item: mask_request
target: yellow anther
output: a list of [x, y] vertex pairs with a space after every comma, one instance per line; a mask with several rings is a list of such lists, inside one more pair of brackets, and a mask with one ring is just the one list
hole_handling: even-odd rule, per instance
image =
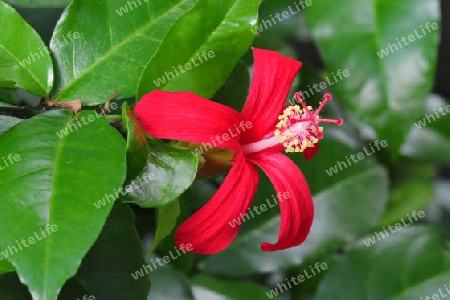
[[278, 122], [276, 125], [276, 129], [274, 132], [274, 136], [280, 137], [279, 141], [285, 148], [285, 152], [302, 152], [308, 147], [312, 147], [318, 140], [310, 131], [298, 132], [294, 132], [290, 130], [293, 125], [299, 121], [305, 118], [307, 110], [312, 110], [311, 106], [306, 107], [306, 109], [302, 109], [298, 104], [293, 106], [289, 106], [284, 109], [282, 114], [278, 118]]

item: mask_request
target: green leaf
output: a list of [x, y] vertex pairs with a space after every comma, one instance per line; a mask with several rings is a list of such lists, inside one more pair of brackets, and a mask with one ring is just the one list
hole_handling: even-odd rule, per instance
[[402, 300], [425, 299], [426, 295], [437, 293], [439, 289], [444, 290], [444, 284], [448, 283], [450, 263], [449, 253], [442, 248], [439, 233], [434, 229], [429, 227], [413, 226], [401, 230], [379, 241], [374, 245], [368, 247], [362, 243], [349, 250], [326, 276], [319, 286], [315, 299], [320, 300], [330, 299], [334, 300], [347, 299], [385, 299]]
[[[142, 173], [138, 178], [140, 184], [137, 183], [128, 185], [126, 189], [126, 196], [133, 199], [135, 203], [142, 207], [148, 208], [153, 207], [160, 207], [170, 203], [175, 200], [190, 187], [196, 176], [198, 164], [198, 156], [189, 151], [176, 149], [156, 142], [150, 142], [150, 148], [147, 163]], [[139, 179], [147, 177], [150, 181], [144, 183]]]
[[[0, 89], [0, 102], [0, 106], [6, 106], [10, 107], [14, 105], [11, 104], [16, 104], [20, 102], [22, 98], [18, 95], [18, 91], [15, 86], [15, 82], [11, 82], [13, 86], [11, 89], [7, 88], [3, 89]], [[0, 87], [1, 85], [6, 82], [2, 82], [4, 83], [0, 83]], [[6, 84], [8, 84], [7, 81]]]
[[2, 102], [0, 100], [0, 107], [13, 107], [13, 105], [9, 104], [10, 103]]
[[440, 163], [450, 164], [450, 156], [446, 154], [450, 152], [450, 138], [447, 131], [449, 126], [448, 122], [440, 122], [440, 124], [431, 125], [427, 128], [417, 129], [418, 128], [413, 128], [408, 136], [407, 141], [403, 144], [401, 152], [405, 156], [420, 160], [420, 161]]
[[0, 274], [2, 274], [15, 271], [15, 269], [14, 267], [8, 260], [4, 259], [1, 253], [3, 251], [0, 251]]
[[290, 37], [296, 34], [299, 35], [307, 36], [307, 30], [305, 24], [306, 23], [304, 14], [299, 14], [299, 12], [303, 11], [313, 4], [313, 0], [305, 1], [278, 0], [276, 1], [263, 1], [262, 6], [260, 19], [257, 26], [255, 26], [253, 30], [257, 36], [254, 45], [260, 48], [271, 49], [278, 49], [286, 47], [286, 40]]
[[136, 281], [130, 274], [141, 268], [145, 262], [142, 251], [142, 245], [134, 226], [135, 218], [128, 205], [116, 205], [108, 218], [100, 236], [84, 258], [82, 263], [75, 277], [81, 284], [85, 288], [88, 290], [90, 295], [94, 295], [98, 299], [144, 299], [148, 294], [150, 287], [150, 281], [147, 275]]
[[141, 173], [147, 161], [148, 154], [147, 135], [140, 124], [134, 111], [128, 108], [127, 102], [124, 102], [122, 106], [122, 119], [127, 131], [127, 175], [126, 184], [129, 183]]
[[40, 7], [47, 8], [55, 7], [56, 8], [62, 8], [67, 6], [72, 0], [7, 0], [5, 1], [9, 3], [12, 5], [30, 8]]
[[256, 23], [258, 10], [261, 0], [225, 0], [220, 2], [213, 0], [199, 0], [195, 7], [178, 20], [162, 43], [155, 56], [151, 59], [143, 73], [139, 83], [138, 91], [136, 96], [137, 100], [144, 94], [156, 89], [167, 91], [189, 91], [207, 98], [212, 97], [224, 83], [240, 58], [244, 55], [254, 38], [251, 28]]
[[[346, 108], [362, 121], [374, 127], [379, 138], [387, 140], [392, 157], [397, 157], [399, 149], [414, 121], [423, 114], [423, 104], [432, 86], [434, 74], [440, 30], [425, 29], [426, 24], [439, 27], [439, 1], [435, 0], [426, 1], [418, 0], [398, 0], [393, 6], [392, 1], [350, 0], [338, 5], [332, 0], [317, 1], [305, 10], [309, 27], [331, 76], [328, 77], [333, 91]], [[350, 72], [348, 77], [337, 75], [346, 69]], [[406, 40], [407, 45], [400, 40]]]
[[275, 242], [279, 234], [279, 209], [273, 200], [276, 193], [266, 188], [271, 185], [265, 177], [261, 178], [258, 195], [251, 207], [264, 204], [270, 209], [245, 222], [241, 232], [232, 244], [225, 250], [202, 261], [199, 267], [209, 273], [224, 275], [241, 276], [274, 271], [298, 265], [307, 260], [312, 260], [332, 252], [346, 244], [355, 240], [376, 225], [381, 217], [387, 202], [388, 195], [387, 176], [386, 171], [370, 158], [352, 165], [332, 176], [326, 176], [325, 169], [331, 167], [339, 161], [345, 160], [345, 156], [351, 153], [348, 148], [334, 141], [325, 139], [321, 143], [320, 150], [312, 160], [305, 163], [303, 158], [298, 155], [294, 156], [295, 161], [302, 161], [300, 167], [310, 184], [315, 183], [312, 188], [315, 208], [315, 215], [310, 234], [304, 243], [298, 247], [276, 252], [261, 252], [260, 247], [261, 243], [265, 241]]
[[15, 272], [0, 275], [0, 288], [2, 299], [21, 300], [32, 300], [31, 294], [29, 292], [26, 286], [20, 282], [20, 280]]
[[8, 90], [13, 89], [13, 90], [17, 88], [15, 82], [13, 81], [2, 81], [1, 80], [0, 85], [3, 89]]
[[[0, 101], [5, 102], [0, 104], [0, 106], [7, 107], [15, 107], [16, 109], [20, 109], [24, 110], [28, 109], [35, 108], [39, 105], [41, 99], [40, 96], [34, 95], [22, 89], [16, 89], [14, 81], [12, 82], [15, 88], [10, 89], [6, 88], [4, 89], [0, 89]], [[4, 111], [0, 110], [1, 115], [5, 115]], [[20, 117], [21, 114], [17, 114], [16, 117]], [[37, 110], [35, 113], [30, 115], [38, 114]], [[27, 108], [27, 106], [30, 107], [32, 108]]]
[[[185, 221], [189, 218], [191, 209], [189, 208], [193, 204], [192, 191], [192, 187], [184, 193], [181, 196], [177, 201], [180, 206], [180, 211], [179, 215], [176, 220], [176, 226], [177, 228]], [[186, 252], [170, 262], [170, 267], [171, 267], [186, 274], [190, 273], [194, 267], [195, 259], [196, 254], [192, 252]], [[152, 256], [156, 256], [163, 257], [168, 254], [173, 253], [174, 249], [178, 248], [175, 241], [175, 234], [170, 234], [159, 243]], [[172, 210], [171, 218], [175, 217]]]
[[0, 136], [5, 132], [9, 130], [12, 127], [16, 125], [22, 121], [21, 119], [13, 117], [0, 115]]
[[441, 179], [435, 181], [433, 185], [434, 189], [434, 195], [433, 200], [427, 208], [426, 213], [426, 220], [437, 227], [442, 229], [443, 234], [444, 233], [448, 240], [450, 240], [450, 199], [448, 196], [450, 193], [450, 181]]
[[[50, 47], [53, 52], [57, 68], [60, 72], [56, 75], [55, 86], [55, 98], [61, 101], [80, 99], [84, 105], [92, 105], [105, 102], [110, 94], [115, 90], [119, 92], [119, 96], [123, 98], [134, 97], [138, 81], [145, 65], [154, 54], [170, 28], [175, 21], [195, 4], [194, 0], [140, 1], [139, 6], [137, 1], [115, 0], [86, 1], [74, 0], [66, 10], [55, 29], [55, 33], [51, 40]], [[136, 7], [129, 3], [135, 3]]]
[[72, 277], [66, 282], [58, 296], [58, 300], [71, 299], [75, 299], [79, 300], [80, 298], [81, 300], [84, 295], [85, 299], [92, 294], [88, 291], [87, 291], [85, 287], [83, 287], [82, 283], [75, 278], [76, 277]]
[[407, 217], [407, 214], [410, 214], [414, 211], [418, 211], [423, 209], [433, 197], [433, 188], [431, 183], [419, 182], [410, 182], [406, 182], [396, 187], [396, 189], [391, 193], [387, 210], [385, 214], [378, 225], [378, 229], [384, 226], [392, 225], [402, 219]]
[[175, 270], [167, 264], [162, 267], [158, 268], [150, 273], [151, 280], [152, 286], [150, 293], [147, 299], [150, 300], [195, 300], [192, 294], [191, 286], [187, 277], [181, 272]]
[[433, 162], [450, 164], [450, 156], [446, 154], [450, 152], [450, 135], [448, 130], [450, 123], [446, 115], [450, 113], [450, 107], [444, 99], [436, 95], [432, 95], [428, 98], [427, 105], [428, 108], [425, 115], [415, 123], [411, 129], [407, 138], [401, 149], [401, 154], [405, 156], [426, 162]]
[[0, 28], [2, 28], [2, 33], [0, 36], [0, 88], [12, 86], [10, 81], [15, 82], [15, 86], [26, 90], [37, 95], [43, 96], [50, 91], [53, 83], [53, 68], [52, 61], [47, 48], [37, 32], [23, 20], [21, 16], [10, 6], [0, 0]]
[[168, 204], [157, 209], [157, 228], [154, 240], [153, 240], [151, 248], [147, 255], [151, 254], [159, 243], [166, 237], [170, 234], [175, 227], [177, 223], [177, 219], [180, 214], [180, 207], [179, 200], [176, 200]]
[[[221, 279], [202, 274], [194, 277], [191, 280], [193, 287], [193, 292], [196, 300], [208, 300], [213, 299], [230, 300], [266, 299], [267, 295], [267, 290], [263, 287], [255, 283], [241, 280], [225, 279]], [[278, 299], [278, 297], [269, 297], [272, 299]]]
[[231, 107], [238, 111], [241, 111], [247, 98], [248, 93], [250, 84], [250, 77], [248, 69], [246, 65], [243, 61], [239, 61], [225, 83], [221, 88], [214, 96], [212, 100], [223, 104]]
[[449, 295], [450, 287], [448, 286], [450, 275], [450, 271], [446, 271], [428, 280], [426, 280], [422, 283], [404, 292], [399, 296], [394, 299], [397, 300], [414, 300], [418, 299], [418, 295], [420, 300], [425, 299], [443, 299], [439, 297], [446, 297]]
[[[81, 112], [74, 118], [71, 111], [59, 110], [43, 114], [24, 121], [12, 128], [0, 137], [0, 157], [13, 158], [7, 161], [8, 167], [2, 160], [2, 180], [0, 184], [0, 195], [2, 195], [2, 206], [0, 210], [0, 248], [8, 252], [8, 259], [15, 267], [22, 282], [26, 284], [35, 299], [55, 299], [63, 283], [75, 273], [82, 259], [99, 235], [113, 204], [109, 203], [98, 209], [94, 205], [95, 201], [107, 195], [112, 197], [114, 189], [120, 187], [125, 177], [125, 144], [123, 138], [110, 126], [106, 119], [97, 117], [93, 112], [85, 111]], [[23, 238], [27, 243], [18, 245]]]

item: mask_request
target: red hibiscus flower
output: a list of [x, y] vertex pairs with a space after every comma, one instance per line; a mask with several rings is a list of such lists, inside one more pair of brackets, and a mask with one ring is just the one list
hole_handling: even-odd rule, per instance
[[[302, 106], [297, 105], [285, 107], [285, 102], [301, 63], [276, 52], [254, 48], [254, 64], [253, 77], [248, 97], [241, 113], [229, 107], [208, 100], [189, 92], [169, 92], [155, 91], [143, 96], [134, 109], [144, 130], [154, 138], [177, 140], [210, 145], [213, 141], [215, 146], [228, 149], [234, 152], [231, 169], [217, 192], [205, 205], [182, 224], [175, 233], [177, 246], [190, 243], [194, 252], [202, 254], [213, 254], [225, 249], [235, 238], [240, 226], [229, 226], [238, 218], [247, 212], [257, 189], [259, 177], [254, 165], [262, 169], [272, 182], [277, 193], [281, 216], [281, 221], [278, 241], [273, 244], [264, 241], [261, 246], [262, 251], [275, 251], [297, 246], [303, 243], [310, 231], [314, 213], [312, 197], [307, 182], [299, 169], [282, 151], [303, 153], [310, 160], [318, 148], [318, 139], [322, 137], [322, 128], [317, 126], [319, 122], [342, 124], [342, 120], [320, 119], [318, 114], [327, 101], [332, 97], [327, 93], [319, 108], [314, 111], [304, 103], [299, 92], [295, 96]], [[286, 192], [289, 196], [282, 199]]]

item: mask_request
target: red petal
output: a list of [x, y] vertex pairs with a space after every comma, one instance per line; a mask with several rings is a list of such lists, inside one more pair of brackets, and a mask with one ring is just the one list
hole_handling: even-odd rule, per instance
[[244, 133], [243, 138], [246, 143], [254, 142], [261, 139], [270, 132], [275, 130], [275, 126], [278, 121], [278, 115], [281, 114], [292, 84], [302, 64], [300, 62], [282, 55], [277, 52], [253, 48], [254, 62], [253, 77], [248, 98], [242, 111], [243, 118], [252, 122], [253, 127]]
[[[277, 243], [273, 244], [263, 242], [261, 246], [261, 251], [271, 251], [282, 250], [302, 244], [308, 235], [313, 221], [314, 210], [312, 197], [307, 183], [299, 168], [286, 156], [282, 154], [274, 154], [274, 155], [263, 157], [254, 162], [267, 174], [273, 184], [279, 196], [278, 200], [280, 205], [281, 217], [280, 231]], [[283, 195], [289, 195], [289, 197], [283, 197]]]
[[[238, 232], [240, 226], [232, 222], [238, 220], [240, 222], [247, 211], [256, 192], [257, 184], [259, 180], [258, 172], [251, 164], [247, 163], [243, 154], [239, 153], [232, 168], [217, 192], [205, 205], [182, 224], [175, 233], [176, 244], [180, 249], [182, 244], [192, 244], [193, 252], [201, 254], [214, 254], [226, 248], [234, 239]], [[236, 225], [234, 228], [229, 223]]]
[[178, 140], [196, 143], [208, 143], [214, 146], [230, 149], [236, 151], [241, 148], [238, 142], [239, 135], [235, 134], [227, 134], [229, 139], [225, 142], [222, 137], [217, 141], [216, 136], [221, 137], [230, 131], [236, 133], [234, 124], [239, 125], [242, 119], [240, 113], [229, 107], [211, 101], [203, 98], [190, 92], [172, 92], [154, 91], [145, 95], [136, 105], [134, 109], [138, 117], [140, 123], [148, 134], [157, 139], [169, 139]]
[[314, 157], [315, 153], [319, 150], [319, 143], [315, 143], [313, 147], [308, 147], [302, 152], [306, 160], [310, 160]]

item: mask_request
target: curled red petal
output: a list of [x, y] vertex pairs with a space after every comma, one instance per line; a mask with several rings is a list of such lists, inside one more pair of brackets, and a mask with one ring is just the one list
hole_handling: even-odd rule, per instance
[[306, 160], [310, 160], [314, 157], [315, 153], [319, 150], [319, 143], [315, 143], [313, 147], [307, 147], [302, 153], [304, 156]]
[[[278, 241], [274, 244], [263, 242], [261, 246], [261, 251], [271, 251], [282, 250], [302, 244], [308, 235], [313, 221], [314, 211], [313, 200], [306, 180], [298, 167], [286, 156], [282, 154], [275, 154], [269, 156], [261, 157], [255, 162], [267, 175], [273, 184], [277, 192], [281, 215], [280, 229], [279, 234]], [[279, 195], [287, 195], [290, 197], [281, 196]]]
[[278, 52], [253, 48], [254, 60], [253, 76], [248, 97], [242, 111], [243, 118], [252, 122], [253, 128], [243, 133], [243, 140], [247, 143], [254, 142], [261, 139], [267, 134], [275, 129], [275, 126], [278, 121], [278, 116], [281, 114], [292, 84], [302, 64], [298, 61], [280, 54]]
[[195, 213], [182, 224], [175, 233], [175, 237], [177, 246], [192, 244], [193, 252], [201, 254], [214, 254], [224, 249], [233, 241], [237, 234], [240, 227], [235, 221], [242, 221], [242, 217], [247, 211], [255, 194], [259, 178], [257, 171], [251, 164], [247, 163], [243, 154], [239, 153], [236, 157], [233, 167], [216, 193], [202, 208]]
[[242, 120], [240, 113], [229, 107], [203, 98], [190, 92], [172, 92], [154, 91], [143, 96], [141, 100], [137, 103], [134, 109], [140, 123], [148, 134], [157, 139], [171, 139], [204, 144], [208, 143], [212, 146], [226, 148], [235, 151], [240, 150], [239, 139], [239, 135], [232, 135], [228, 134], [229, 139], [226, 141], [223, 139], [216, 139], [217, 136], [221, 137], [226, 133], [235, 128], [235, 124], [239, 125]]

